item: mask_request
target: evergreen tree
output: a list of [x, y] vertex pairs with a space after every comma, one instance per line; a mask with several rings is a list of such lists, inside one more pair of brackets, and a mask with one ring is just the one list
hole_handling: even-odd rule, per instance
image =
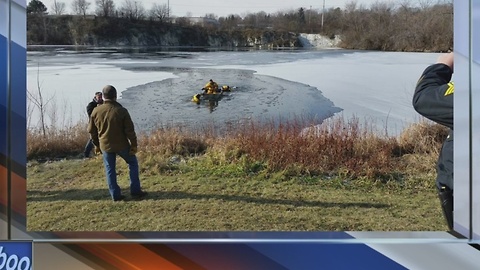
[[28, 3], [27, 8], [27, 14], [39, 14], [46, 13], [47, 9], [47, 7], [39, 0], [32, 0]]
[[300, 25], [305, 25], [306, 23], [305, 9], [303, 8], [299, 8], [298, 13], [298, 21]]

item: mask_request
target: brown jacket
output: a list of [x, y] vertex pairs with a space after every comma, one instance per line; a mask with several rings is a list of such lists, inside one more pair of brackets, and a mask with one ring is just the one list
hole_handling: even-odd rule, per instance
[[99, 146], [102, 151], [109, 152], [118, 152], [126, 149], [130, 147], [137, 147], [137, 137], [134, 129], [134, 125], [128, 112], [122, 105], [115, 101], [111, 100], [105, 100], [103, 105], [96, 107], [93, 111], [89, 121], [88, 131], [90, 134], [93, 141], [94, 145]]

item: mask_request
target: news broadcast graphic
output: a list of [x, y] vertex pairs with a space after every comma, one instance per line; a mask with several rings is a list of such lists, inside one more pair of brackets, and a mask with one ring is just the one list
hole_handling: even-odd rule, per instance
[[478, 15], [480, 11], [480, 1], [454, 1], [454, 46], [455, 60], [453, 79], [455, 85], [454, 108], [454, 120], [455, 124], [454, 135], [454, 207], [454, 230], [469, 239], [480, 240], [480, 193], [480, 169], [477, 165], [480, 161], [480, 118], [480, 80], [478, 75], [480, 71], [480, 51], [478, 47], [480, 43], [480, 19]]
[[26, 97], [26, 6], [25, 0], [0, 0], [0, 176], [0, 220], [6, 226], [0, 226], [0, 234], [2, 239], [26, 239], [31, 238], [25, 235], [26, 213]]
[[32, 242], [15, 242], [11, 241], [9, 242], [0, 242], [0, 270], [28, 270], [32, 269]]
[[[95, 232], [41, 232], [27, 231], [26, 195], [27, 189], [26, 160], [26, 8], [27, 0], [0, 0], [0, 239], [6, 241], [0, 243], [0, 269], [209, 269], [399, 269], [474, 269], [480, 265], [479, 251], [470, 245], [470, 239], [478, 239], [478, 205], [478, 194], [470, 196], [472, 187], [478, 188], [478, 183], [470, 179], [477, 175], [478, 166], [472, 166], [476, 161], [462, 155], [455, 157], [466, 161], [466, 182], [458, 181], [461, 196], [456, 196], [455, 228], [459, 228], [464, 238], [458, 238], [446, 232], [312, 232], [274, 232], [270, 233], [246, 232]], [[454, 1], [457, 21], [455, 27], [455, 50], [460, 56], [456, 68], [470, 74], [479, 72], [478, 50], [473, 45], [478, 43], [478, 27], [469, 19], [478, 20], [471, 12], [480, 10], [478, 1]], [[458, 116], [464, 116], [465, 130], [470, 130], [470, 114], [462, 114], [464, 108], [476, 103], [466, 99], [459, 100], [467, 102], [458, 107]], [[479, 81], [466, 75], [456, 78], [458, 84], [473, 84], [472, 91], [478, 92]], [[459, 136], [466, 136], [464, 153], [470, 153], [470, 143], [476, 139], [467, 133]], [[34, 242], [21, 242], [16, 240], [30, 240]], [[472, 219], [471, 210], [476, 217]]]
[[[56, 257], [54, 261], [57, 265], [74, 266], [78, 269], [89, 266], [93, 269], [157, 269], [222, 270], [226, 269], [233, 270], [242, 270], [249, 269], [253, 270], [322, 269], [389, 269], [394, 270], [407, 269], [399, 263], [364, 244], [349, 244], [345, 245], [334, 243], [274, 243], [192, 243], [150, 244], [106, 243], [64, 244], [58, 247], [57, 253], [76, 251], [78, 261], [73, 262], [65, 255]], [[36, 250], [35, 265], [42, 269], [48, 265], [45, 258], [37, 258]], [[45, 247], [48, 252], [52, 252], [53, 247], [47, 247], [48, 244], [35, 244], [35, 249], [40, 253]], [[342, 258], [341, 254], [348, 254], [348, 259]]]
[[480, 242], [480, 191], [480, 174], [477, 165], [480, 160], [480, 136], [477, 135], [480, 134], [480, 106], [476, 106], [480, 103], [480, 76], [477, 75], [480, 74], [480, 17], [478, 13], [480, 12], [480, 1], [472, 1], [471, 6], [472, 11], [471, 22], [471, 45], [471, 76], [472, 99], [473, 109], [472, 115], [475, 119], [472, 119], [473, 131], [473, 138], [475, 141], [472, 147], [473, 158], [472, 162], [472, 166], [477, 168], [472, 176], [473, 181], [471, 186], [472, 196], [472, 201], [471, 205], [472, 211], [472, 238]]
[[7, 200], [8, 196], [7, 177], [8, 172], [7, 169], [7, 138], [6, 140], [7, 132], [7, 101], [7, 91], [8, 85], [7, 78], [8, 62], [7, 60], [8, 52], [7, 48], [9, 27], [8, 29], [9, 20], [7, 13], [8, 9], [6, 0], [0, 0], [0, 97], [0, 144], [0, 203], [2, 207], [0, 207], [0, 239], [8, 239], [8, 228], [7, 215]]

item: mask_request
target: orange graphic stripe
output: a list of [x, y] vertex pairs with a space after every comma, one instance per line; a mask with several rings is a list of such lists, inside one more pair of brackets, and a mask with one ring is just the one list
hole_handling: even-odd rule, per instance
[[[17, 213], [21, 214], [22, 216], [26, 216], [26, 179], [12, 172], [11, 175], [11, 194], [12, 209]], [[8, 197], [7, 188], [7, 170], [4, 166], [0, 166], [0, 204], [7, 206], [7, 195]]]
[[95, 243], [91, 243], [87, 244], [76, 244], [80, 247], [88, 251], [95, 256], [102, 259], [117, 269], [122, 270], [147, 270], [151, 269], [174, 270], [180, 270], [183, 269], [164, 258], [159, 256], [159, 254], [151, 251], [140, 244], [132, 243], [105, 243], [101, 244]]

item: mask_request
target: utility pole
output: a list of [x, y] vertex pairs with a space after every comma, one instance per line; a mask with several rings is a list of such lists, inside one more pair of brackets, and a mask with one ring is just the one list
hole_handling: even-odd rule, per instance
[[323, 0], [322, 16], [321, 17], [321, 28], [323, 31], [324, 21], [325, 5], [325, 0]]
[[310, 25], [311, 11], [312, 7], [311, 4], [309, 9], [308, 16], [308, 24]]
[[170, 20], [170, 13], [169, 0], [167, 2], [167, 18], [169, 22]]
[[311, 19], [312, 11], [311, 12], [312, 7], [310, 4], [310, 7], [308, 17], [308, 26], [310, 29], [310, 33], [312, 33], [311, 23]]

